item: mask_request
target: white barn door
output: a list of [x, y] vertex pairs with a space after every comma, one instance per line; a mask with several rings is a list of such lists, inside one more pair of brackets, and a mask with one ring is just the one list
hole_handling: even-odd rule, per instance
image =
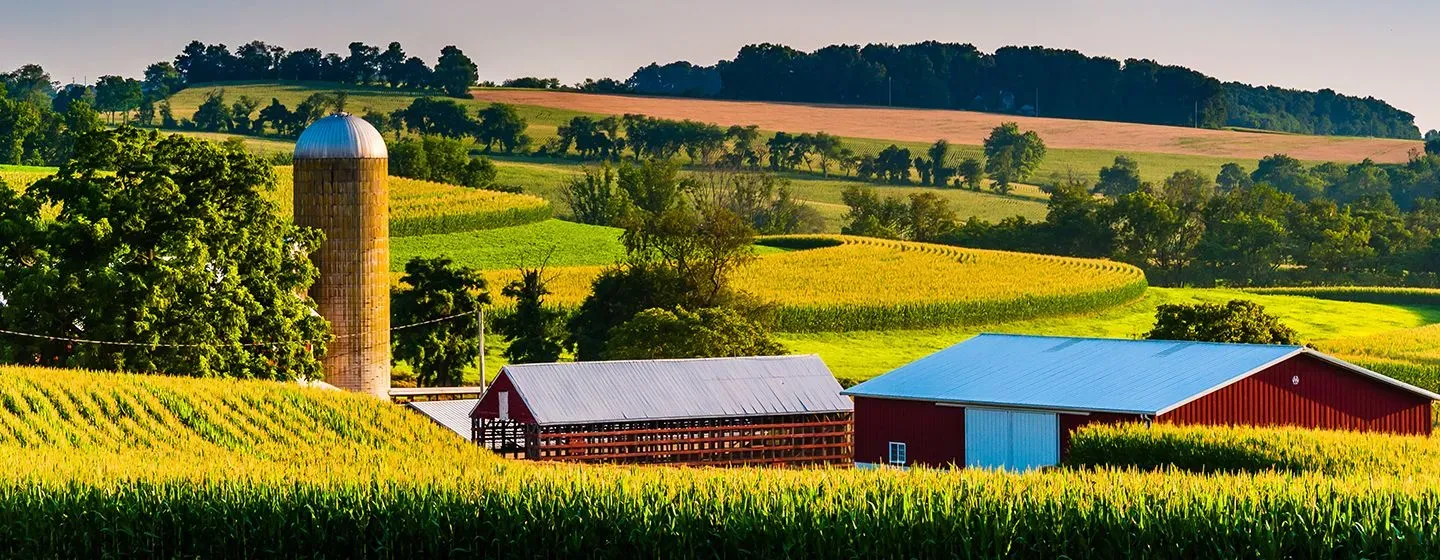
[[1018, 471], [1026, 471], [1041, 467], [1056, 465], [1059, 460], [1059, 432], [1058, 417], [1052, 413], [966, 407], [965, 412], [965, 463], [967, 467], [1000, 468]]

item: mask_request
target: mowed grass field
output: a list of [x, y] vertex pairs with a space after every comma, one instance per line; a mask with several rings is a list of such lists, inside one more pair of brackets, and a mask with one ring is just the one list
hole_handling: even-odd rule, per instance
[[1023, 129], [1034, 130], [1053, 148], [1192, 155], [1254, 160], [1280, 151], [1304, 160], [1357, 162], [1368, 157], [1378, 162], [1401, 163], [1408, 160], [1408, 151], [1422, 147], [1418, 141], [1277, 134], [1096, 121], [1029, 117], [960, 111], [709, 100], [510, 89], [477, 89], [471, 92], [474, 99], [598, 114], [639, 113], [663, 118], [700, 120], [725, 125], [759, 125], [762, 129], [792, 132], [825, 131], [842, 137], [884, 139], [911, 142], [932, 142], [940, 137], [961, 145], [979, 145], [994, 127], [1005, 121], [1016, 121]]

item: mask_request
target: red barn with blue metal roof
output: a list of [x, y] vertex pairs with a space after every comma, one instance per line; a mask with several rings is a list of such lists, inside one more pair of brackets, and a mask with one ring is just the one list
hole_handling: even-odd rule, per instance
[[858, 465], [961, 465], [1024, 470], [1057, 464], [1063, 456], [1072, 430], [1093, 422], [1151, 421], [1183, 424], [1286, 426], [1429, 435], [1431, 428], [1431, 404], [1439, 395], [1304, 347], [1292, 346], [982, 334], [842, 392], [855, 400], [855, 458]]

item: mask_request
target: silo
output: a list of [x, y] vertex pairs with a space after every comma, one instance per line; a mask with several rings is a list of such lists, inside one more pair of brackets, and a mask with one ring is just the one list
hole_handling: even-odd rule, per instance
[[325, 381], [340, 388], [386, 398], [390, 387], [390, 333], [388, 199], [388, 155], [383, 136], [367, 121], [342, 112], [322, 118], [307, 128], [299, 138], [294, 151], [294, 223], [322, 230], [327, 238], [313, 257], [321, 275], [310, 291], [321, 315], [331, 323], [334, 338], [324, 359]]

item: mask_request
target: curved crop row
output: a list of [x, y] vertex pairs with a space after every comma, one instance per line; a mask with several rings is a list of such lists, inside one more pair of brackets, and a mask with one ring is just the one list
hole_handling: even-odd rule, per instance
[[[1094, 311], [1126, 303], [1140, 297], [1148, 285], [1139, 268], [1109, 261], [962, 248], [940, 245], [843, 236], [782, 236], [762, 239], [764, 245], [804, 249], [762, 256], [736, 273], [734, 287], [775, 303], [776, 329], [787, 332], [812, 332], [896, 329], [985, 324]], [[576, 306], [589, 292], [590, 282], [604, 267], [557, 268], [551, 272], [552, 303], [561, 306]], [[514, 271], [500, 272], [498, 286], [514, 278]]]

